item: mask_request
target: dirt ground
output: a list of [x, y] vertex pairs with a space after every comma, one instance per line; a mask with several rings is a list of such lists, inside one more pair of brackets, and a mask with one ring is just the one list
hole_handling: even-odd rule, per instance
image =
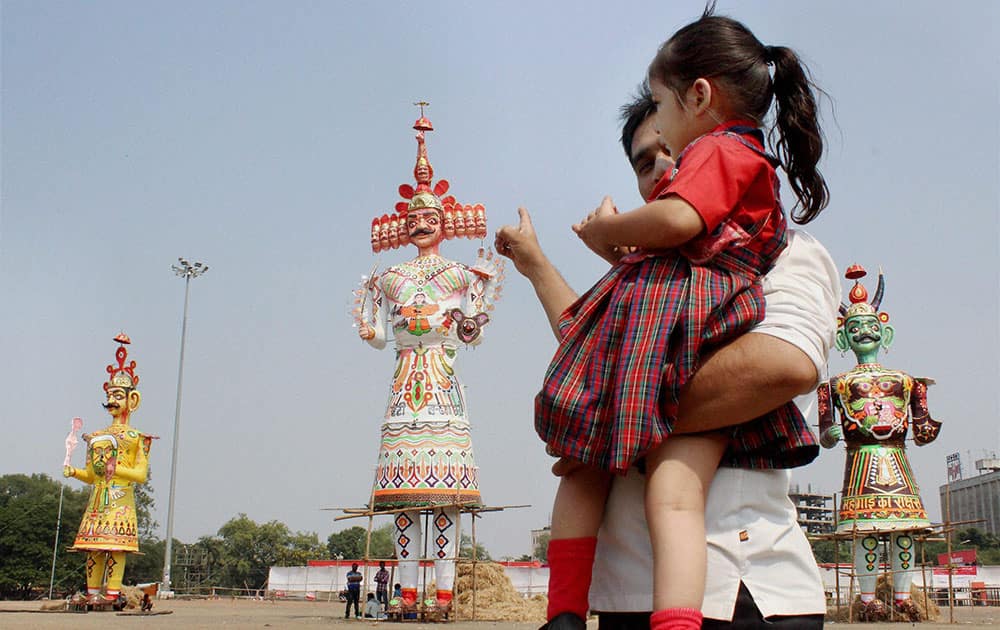
[[[155, 629], [159, 628], [182, 629], [231, 629], [282, 628], [340, 626], [361, 628], [371, 626], [417, 630], [436, 628], [455, 630], [485, 630], [491, 628], [508, 628], [514, 630], [535, 630], [541, 624], [537, 622], [526, 623], [491, 621], [467, 621], [438, 624], [414, 622], [396, 623], [381, 621], [344, 619], [342, 603], [287, 601], [278, 602], [235, 600], [155, 601], [154, 611], [172, 611], [172, 613], [148, 616], [131, 615], [125, 616], [112, 613], [87, 613], [43, 612], [41, 602], [0, 602], [0, 628], [44, 629], [49, 628], [85, 629], [94, 628]], [[945, 630], [961, 626], [1000, 626], [1000, 607], [955, 607], [955, 625], [949, 625], [948, 609], [943, 609], [941, 621], [915, 625], [906, 623], [848, 624], [827, 622], [829, 628], [855, 625], [866, 630], [899, 630], [916, 626], [923, 630]], [[588, 623], [588, 630], [597, 630], [596, 619]]]

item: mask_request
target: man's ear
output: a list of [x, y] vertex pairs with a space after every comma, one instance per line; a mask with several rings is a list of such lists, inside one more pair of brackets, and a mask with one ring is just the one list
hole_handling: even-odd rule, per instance
[[701, 114], [712, 107], [715, 95], [711, 82], [704, 78], [697, 78], [691, 86], [688, 91], [689, 106], [695, 114]]

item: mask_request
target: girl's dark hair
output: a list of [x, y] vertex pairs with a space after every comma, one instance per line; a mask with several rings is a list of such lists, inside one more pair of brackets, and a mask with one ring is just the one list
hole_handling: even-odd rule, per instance
[[[791, 214], [795, 223], [804, 224], [814, 219], [828, 204], [829, 190], [817, 166], [823, 150], [823, 138], [818, 119], [814, 91], [821, 92], [811, 81], [803, 64], [791, 49], [779, 46], [765, 46], [741, 23], [728, 17], [712, 15], [714, 2], [698, 20], [682, 28], [661, 46], [649, 69], [649, 77], [659, 81], [680, 96], [699, 78], [711, 79], [725, 94], [734, 110], [731, 114], [750, 119], [762, 127], [773, 98], [776, 103], [775, 126], [769, 134], [769, 140], [776, 152], [798, 201]], [[769, 67], [773, 65], [773, 80], [770, 75]]]

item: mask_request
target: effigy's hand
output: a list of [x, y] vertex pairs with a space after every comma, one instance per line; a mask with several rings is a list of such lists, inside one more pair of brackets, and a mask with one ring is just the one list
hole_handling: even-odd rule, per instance
[[375, 336], [375, 332], [374, 328], [363, 322], [358, 322], [358, 334], [361, 339], [367, 341], [373, 339]]
[[74, 467], [70, 466], [67, 465], [63, 467], [63, 475], [65, 478], [69, 478], [74, 477]]
[[843, 438], [843, 430], [839, 423], [835, 423], [825, 431], [825, 438], [824, 442], [830, 442], [831, 445], [837, 442]]
[[503, 270], [503, 261], [496, 257], [492, 249], [486, 249], [480, 248], [477, 254], [477, 258], [471, 268], [475, 272], [482, 276], [489, 278], [497, 277], [501, 275]]
[[573, 225], [572, 229], [583, 242], [595, 253], [612, 264], [616, 263], [628, 251], [618, 247], [607, 239], [607, 235], [602, 224], [605, 217], [612, 216], [618, 213], [610, 196], [605, 196], [600, 206], [589, 214], [581, 221]]

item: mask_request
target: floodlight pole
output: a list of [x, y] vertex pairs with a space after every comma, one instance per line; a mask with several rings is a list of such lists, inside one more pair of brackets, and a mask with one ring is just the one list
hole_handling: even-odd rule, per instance
[[54, 576], [56, 564], [58, 544], [61, 524], [61, 517], [65, 484], [61, 483], [58, 508], [57, 521], [53, 551], [51, 570], [50, 574], [49, 599], [52, 599], [54, 583]]
[[171, 471], [164, 559], [164, 564], [161, 593], [168, 598], [172, 595], [170, 574], [171, 570], [173, 530], [176, 479], [183, 372], [190, 280], [199, 276], [208, 270], [208, 266], [196, 261], [193, 265], [183, 258], [178, 258], [179, 265], [173, 265], [172, 268], [176, 275], [185, 279], [185, 296], [184, 300], [176, 399], [172, 449]]

